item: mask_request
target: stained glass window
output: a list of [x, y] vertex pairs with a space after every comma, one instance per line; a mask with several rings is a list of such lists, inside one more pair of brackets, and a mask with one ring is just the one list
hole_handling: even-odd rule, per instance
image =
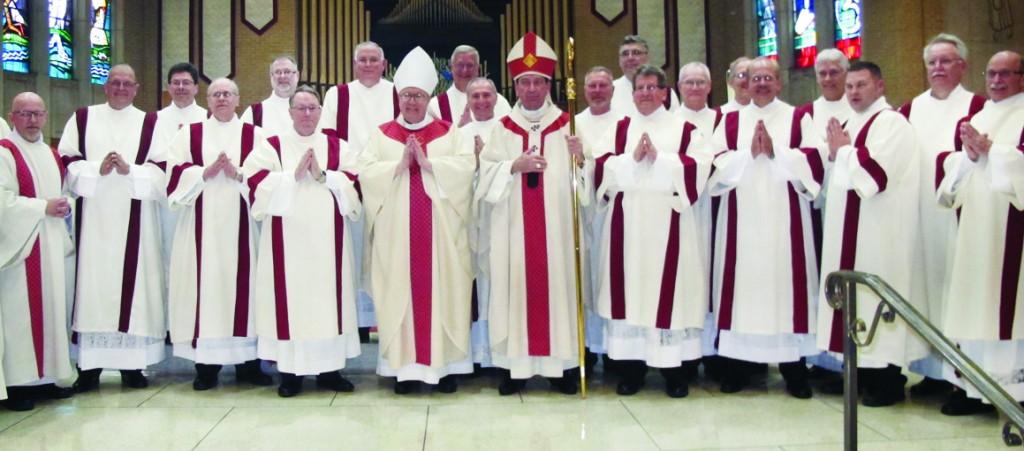
[[778, 58], [777, 24], [774, 4], [774, 0], [756, 0], [756, 13], [758, 29], [758, 56], [766, 56], [774, 59]]
[[91, 15], [92, 25], [90, 33], [91, 54], [90, 61], [90, 73], [92, 84], [102, 84], [106, 82], [111, 65], [111, 50], [110, 45], [111, 29], [110, 2], [106, 0], [91, 0]]
[[796, 67], [801, 68], [813, 67], [816, 59], [816, 20], [814, 4], [814, 0], [794, 0], [794, 58]]
[[50, 78], [72, 79], [73, 58], [72, 45], [72, 13], [73, 7], [68, 0], [49, 0], [49, 40], [48, 44], [49, 56], [49, 74]]
[[4, 0], [2, 8], [3, 16], [0, 20], [3, 29], [2, 34], [2, 57], [4, 70], [23, 73], [29, 73], [29, 28], [27, 23], [28, 13], [27, 6], [28, 0]]
[[860, 4], [860, 0], [835, 0], [835, 24], [836, 48], [840, 50], [851, 60], [861, 57], [861, 40], [862, 22]]

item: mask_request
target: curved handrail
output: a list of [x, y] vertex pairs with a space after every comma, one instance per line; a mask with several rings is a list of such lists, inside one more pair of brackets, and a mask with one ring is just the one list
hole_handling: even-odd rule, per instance
[[[835, 309], [843, 309], [853, 294], [854, 300], [856, 295], [850, 292], [858, 285], [864, 285], [873, 291], [881, 300], [870, 325], [866, 326], [862, 320], [858, 318], [845, 322], [845, 332], [851, 340], [859, 346], [867, 346], [873, 339], [879, 320], [892, 323], [897, 315], [925, 340], [1002, 413], [1010, 419], [1004, 424], [1002, 432], [1004, 443], [1008, 446], [1020, 446], [1024, 441], [1024, 408], [1005, 391], [895, 290], [879, 276], [862, 272], [845, 270], [829, 273], [825, 283], [825, 293], [829, 305]], [[860, 340], [858, 334], [865, 331], [869, 333], [865, 340]], [[1012, 431], [1011, 426], [1016, 426], [1016, 431]]]

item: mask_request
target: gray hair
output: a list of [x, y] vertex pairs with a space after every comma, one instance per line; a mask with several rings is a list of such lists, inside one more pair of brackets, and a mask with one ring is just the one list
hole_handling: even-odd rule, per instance
[[208, 85], [207, 95], [209, 95], [214, 86], [218, 84], [227, 84], [233, 94], [238, 95], [239, 91], [237, 84], [232, 80], [226, 77], [222, 77], [214, 80]]
[[594, 66], [585, 73], [584, 80], [584, 85], [593, 73], [601, 72], [608, 73], [609, 79], [614, 80], [614, 76], [611, 70], [604, 66]]
[[279, 55], [274, 58], [271, 62], [269, 66], [269, 70], [273, 73], [273, 65], [280, 61], [287, 61], [293, 64], [297, 70], [298, 66], [297, 61], [293, 57], [289, 55]]
[[825, 49], [817, 55], [817, 60], [815, 64], [815, 70], [819, 69], [821, 64], [825, 62], [837, 62], [843, 71], [848, 71], [850, 66], [849, 60], [845, 54], [837, 49], [833, 48]]
[[767, 67], [772, 70], [775, 76], [778, 77], [780, 76], [780, 66], [776, 60], [768, 57], [758, 57], [753, 59], [747, 67], [748, 74], [754, 67], [758, 65]]
[[691, 69], [698, 69], [710, 82], [710, 71], [707, 65], [703, 63], [698, 61], [694, 61], [686, 64], [681, 67], [679, 73], [679, 78], [680, 82], [683, 78], [683, 74], [686, 70]]
[[730, 62], [729, 68], [727, 72], [727, 80], [732, 80], [737, 74], [736, 67], [743, 62], [748, 62], [752, 60], [746, 56], [742, 56]]
[[657, 66], [649, 64], [645, 64], [638, 67], [636, 71], [634, 81], [640, 77], [649, 76], [653, 76], [657, 77], [659, 88], [667, 88], [667, 78], [663, 70]]
[[471, 53], [479, 64], [480, 58], [479, 53], [477, 49], [469, 45], [459, 45], [454, 49], [450, 59], [449, 64], [453, 63], [456, 57], [461, 54], [467, 53]]
[[497, 93], [496, 85], [491, 79], [484, 77], [476, 77], [470, 81], [467, 85], [467, 93], [471, 87], [475, 84], [484, 84], [488, 85], [495, 94]]
[[353, 60], [355, 60], [355, 56], [361, 49], [369, 47], [374, 47], [379, 51], [381, 59], [385, 59], [384, 56], [384, 51], [382, 47], [378, 44], [372, 41], [365, 41], [356, 45], [353, 54]]
[[968, 58], [968, 52], [967, 45], [957, 36], [947, 33], [939, 33], [929, 41], [929, 43], [923, 48], [923, 60], [927, 63], [930, 47], [936, 44], [945, 43], [951, 44], [955, 47], [959, 57], [966, 61]]
[[321, 102], [320, 96], [317, 91], [308, 85], [302, 85], [297, 88], [293, 94], [289, 99], [289, 106], [293, 106], [295, 97], [301, 93], [305, 93], [315, 96], [318, 106]]
[[638, 35], [628, 35], [623, 38], [619, 48], [628, 44], [638, 44], [643, 46], [645, 52], [650, 51], [646, 40]]

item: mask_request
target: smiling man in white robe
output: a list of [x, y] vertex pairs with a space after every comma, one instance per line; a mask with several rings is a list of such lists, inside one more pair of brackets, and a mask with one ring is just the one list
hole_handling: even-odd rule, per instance
[[0, 242], [0, 338], [1, 347], [0, 384], [7, 386], [8, 399], [0, 402], [6, 409], [19, 411], [32, 409], [36, 398], [54, 399], [71, 397], [72, 389], [55, 386], [55, 382], [73, 375], [69, 352], [67, 317], [67, 293], [65, 289], [65, 257], [74, 251], [64, 220], [71, 212], [71, 204], [63, 195], [64, 167], [56, 151], [46, 144], [42, 134], [47, 118], [46, 105], [39, 96], [25, 91], [14, 98], [8, 117], [15, 130], [0, 142], [0, 235], [4, 237]]
[[[449, 61], [449, 70], [452, 76], [452, 83], [446, 91], [432, 98], [428, 106], [428, 114], [434, 117], [462, 127], [478, 120], [469, 100], [469, 83], [481, 75], [480, 71], [481, 67], [479, 53], [474, 47], [467, 45], [460, 45], [455, 48]], [[510, 111], [511, 107], [507, 100], [501, 94], [495, 93], [495, 102], [492, 115], [498, 118], [504, 117]]]
[[261, 102], [250, 105], [243, 113], [241, 117], [242, 122], [250, 123], [262, 128], [266, 136], [273, 136], [285, 133], [293, 128], [289, 111], [289, 100], [297, 88], [299, 77], [297, 62], [291, 56], [279, 56], [270, 64], [269, 73], [272, 92], [269, 97]]

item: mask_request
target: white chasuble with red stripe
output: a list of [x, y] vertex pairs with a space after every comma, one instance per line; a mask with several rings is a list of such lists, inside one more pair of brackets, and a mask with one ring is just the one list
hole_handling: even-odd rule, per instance
[[[713, 262], [713, 300], [719, 331], [740, 334], [774, 335], [814, 333], [818, 279], [809, 204], [819, 193], [825, 175], [819, 140], [809, 116], [796, 114], [795, 108], [777, 99], [763, 108], [752, 104], [724, 116], [713, 136], [710, 150], [715, 156], [708, 188], [710, 194], [722, 198], [717, 213]], [[773, 143], [774, 156], [760, 155], [754, 159], [750, 150], [757, 121], [763, 121]]]
[[[68, 171], [68, 188], [77, 198], [76, 215], [77, 265], [73, 331], [81, 333], [118, 333], [162, 339], [166, 336], [164, 272], [157, 207], [164, 198], [165, 175], [162, 166], [151, 162], [148, 155], [156, 121], [156, 113], [144, 113], [132, 105], [116, 111], [106, 103], [78, 109], [66, 124], [59, 147]], [[102, 177], [98, 172], [102, 161], [111, 152], [117, 152], [131, 168], [129, 174], [121, 175], [116, 170]]]
[[[468, 230], [471, 214], [470, 205], [475, 167], [471, 143], [464, 143], [457, 126], [427, 117], [425, 126], [416, 127], [399, 120], [384, 124], [371, 135], [369, 143], [360, 155], [360, 182], [363, 190], [369, 236], [372, 295], [377, 316], [380, 336], [380, 354], [394, 370], [410, 364], [441, 367], [469, 356], [472, 276]], [[417, 140], [430, 163], [429, 169], [414, 163], [407, 170], [396, 172], [410, 138]]]
[[[919, 242], [918, 193], [919, 165], [914, 131], [904, 117], [892, 110], [882, 97], [864, 111], [853, 115], [845, 126], [853, 144], [840, 147], [831, 168], [826, 194], [822, 274], [840, 270], [857, 270], [880, 276], [923, 314], [928, 311], [921, 290], [922, 278], [914, 266], [914, 253]], [[925, 355], [925, 347], [901, 318], [892, 323], [880, 322], [875, 340], [870, 346], [859, 348], [859, 367], [875, 367], [890, 364], [902, 366]], [[842, 352], [843, 341], [842, 312], [831, 308], [824, 298], [822, 282], [820, 295], [823, 301], [819, 304], [818, 347], [833, 352]], [[857, 316], [870, 320], [880, 300], [868, 289], [860, 287], [857, 293]]]
[[[248, 197], [253, 217], [262, 223], [256, 267], [255, 296], [256, 329], [261, 341], [261, 356], [264, 339], [302, 343], [340, 343], [338, 336], [357, 333], [355, 298], [354, 261], [349, 223], [360, 218], [362, 211], [354, 175], [355, 157], [344, 142], [319, 132], [304, 137], [291, 130], [285, 134], [267, 139], [268, 145], [257, 146], [245, 161], [244, 170], [249, 190]], [[313, 149], [317, 162], [326, 173], [323, 185], [307, 175], [295, 180], [295, 169], [308, 149]], [[358, 345], [351, 353], [340, 357], [353, 357], [359, 355]], [[341, 345], [334, 348], [339, 354], [347, 352], [348, 348]], [[308, 359], [312, 355], [295, 355], [296, 360]], [[297, 345], [289, 348], [298, 353], [303, 349]]]
[[255, 275], [258, 232], [249, 211], [246, 186], [220, 173], [210, 180], [204, 180], [204, 172], [223, 152], [235, 166], [240, 168], [248, 156], [259, 147], [267, 145], [262, 130], [235, 118], [227, 123], [212, 118], [184, 127], [178, 132], [168, 152], [168, 183], [167, 190], [169, 209], [181, 211], [175, 234], [170, 269], [168, 311], [172, 342], [195, 345], [198, 338], [255, 337], [253, 324], [254, 310], [252, 285]]
[[61, 197], [65, 169], [56, 152], [40, 140], [31, 144], [16, 133], [12, 133], [0, 143], [0, 235], [0, 310], [3, 358], [0, 381], [9, 386], [26, 384], [48, 376], [58, 380], [73, 375], [69, 352], [64, 258], [74, 251], [63, 219], [45, 215], [47, 200]]
[[[659, 108], [650, 115], [622, 119], [606, 133], [597, 148], [595, 170], [596, 200], [600, 209], [605, 211], [601, 242], [597, 311], [604, 319], [625, 320], [626, 324], [652, 328], [678, 330], [703, 327], [708, 306], [707, 286], [709, 281], [702, 249], [703, 241], [694, 206], [709, 175], [711, 155], [694, 151], [702, 138], [695, 126]], [[644, 133], [648, 134], [658, 155], [655, 161], [636, 162], [634, 152]]]
[[[491, 215], [486, 219], [490, 232], [491, 303], [489, 313], [489, 337], [496, 365], [502, 366], [501, 361], [525, 362], [535, 358], [554, 358], [570, 368], [578, 365], [573, 225], [572, 212], [572, 161], [567, 144], [569, 116], [547, 103], [532, 121], [518, 104], [496, 128], [481, 155], [481, 177], [477, 187], [476, 197], [492, 204]], [[511, 173], [512, 163], [527, 151], [543, 156], [547, 165], [543, 172], [533, 176], [523, 173]], [[589, 184], [580, 169], [576, 183], [581, 203], [588, 199]], [[536, 373], [536, 366], [512, 367], [513, 377], [522, 378]], [[554, 374], [554, 365], [545, 376], [561, 376], [562, 366]]]
[[993, 142], [988, 154], [971, 163], [965, 152], [941, 153], [937, 159], [939, 205], [960, 211], [959, 231], [956, 242], [946, 317], [941, 329], [948, 337], [959, 340], [1021, 340], [1024, 336], [1024, 266], [1021, 261], [1024, 256], [1024, 107], [1024, 94], [1019, 94], [996, 103], [990, 103], [969, 121], [981, 133], [986, 134]]

